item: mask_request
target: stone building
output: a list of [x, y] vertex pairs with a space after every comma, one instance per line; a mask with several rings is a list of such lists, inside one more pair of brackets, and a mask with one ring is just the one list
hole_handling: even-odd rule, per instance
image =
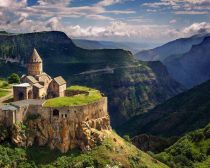
[[44, 99], [49, 98], [60, 97], [64, 96], [64, 93], [66, 89], [66, 82], [61, 76], [53, 78], [52, 78], [47, 74], [43, 71], [43, 62], [40, 56], [36, 50], [35, 48], [29, 60], [27, 67], [27, 74], [22, 76], [21, 79], [21, 84], [16, 85], [15, 84], [13, 88], [14, 96], [14, 101], [16, 101], [28, 99]]
[[[35, 48], [29, 62], [27, 75], [23, 75], [21, 78], [21, 83], [13, 86], [14, 98], [14, 102], [1, 106], [0, 107], [0, 124], [8, 127], [11, 132], [9, 133], [11, 141], [15, 145], [23, 147], [28, 147], [33, 145], [44, 146], [48, 146], [52, 149], [58, 149], [64, 153], [75, 148], [79, 148], [82, 150], [89, 150], [97, 144], [101, 143], [104, 138], [103, 131], [108, 131], [111, 129], [109, 116], [107, 108], [107, 97], [105, 97], [97, 90], [91, 89], [90, 91], [84, 90], [74, 90], [66, 89], [66, 81], [60, 76], [52, 78], [47, 74], [43, 72], [42, 60]], [[100, 95], [98, 98], [85, 103], [83, 102], [79, 103], [79, 101], [73, 105], [70, 103], [74, 97], [83, 95], [86, 101], [86, 99], [93, 94]], [[18, 123], [24, 123], [28, 131], [24, 132]], [[45, 105], [50, 101], [59, 101], [57, 105], [55, 102], [51, 105]], [[66, 100], [70, 101], [64, 105], [60, 105], [60, 102]], [[51, 99], [51, 98], [59, 97], [55, 99]]]

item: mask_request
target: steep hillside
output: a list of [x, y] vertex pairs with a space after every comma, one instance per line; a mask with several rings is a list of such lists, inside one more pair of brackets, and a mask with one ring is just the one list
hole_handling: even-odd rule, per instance
[[141, 50], [150, 48], [154, 46], [155, 44], [138, 43], [128, 42], [123, 42], [105, 41], [96, 41], [92, 40], [78, 39], [73, 39], [73, 42], [79, 47], [87, 49], [122, 49], [131, 51], [132, 53], [136, 53]]
[[209, 168], [210, 166], [210, 123], [209, 125], [202, 129], [191, 132], [181, 138], [173, 145], [160, 154], [155, 155], [155, 157], [165, 163], [171, 167], [188, 168], [188, 167], [197, 168]]
[[138, 59], [145, 61], [164, 61], [164, 60], [172, 55], [182, 54], [188, 52], [194, 44], [195, 45], [201, 43], [203, 40], [207, 35], [198, 35], [188, 38], [183, 38], [175, 40], [156, 48], [149, 50], [145, 50], [140, 52], [135, 55]]
[[146, 114], [140, 115], [133, 118], [125, 124], [118, 130], [122, 134], [130, 133], [132, 136], [144, 133], [155, 135], [168, 137], [171, 136], [179, 136], [187, 132], [206, 126], [210, 121], [210, 81], [207, 82], [196, 87], [173, 98], [158, 106]]
[[107, 95], [109, 99], [109, 109], [111, 116], [113, 126], [120, 124], [127, 120], [131, 117], [146, 111], [152, 108], [156, 105], [183, 91], [183, 87], [172, 79], [169, 76], [165, 67], [160, 62], [146, 63], [135, 60], [132, 54], [128, 51], [119, 49], [87, 50], [75, 46], [71, 39], [61, 32], [42, 32], [38, 33], [34, 33], [15, 35], [0, 35], [0, 76], [6, 76], [13, 72], [17, 72], [20, 74], [25, 73], [25, 65], [34, 47], [36, 48], [42, 57], [44, 62], [44, 71], [53, 76], [63, 75], [69, 84], [80, 84], [99, 89]]
[[162, 62], [167, 68], [170, 74], [174, 79], [188, 88], [192, 88], [194, 86], [202, 83], [209, 79], [210, 79], [209, 64], [210, 66], [210, 59], [209, 55], [210, 55], [209, 49], [210, 45], [210, 34], [203, 35], [199, 35], [188, 38], [176, 40], [151, 50], [142, 51], [135, 56], [141, 60], [147, 60], [151, 61], [158, 60]]
[[193, 45], [190, 51], [186, 53], [181, 55], [177, 55], [173, 57], [170, 57], [164, 61], [164, 63], [167, 67], [169, 72], [174, 78], [175, 79], [184, 85], [190, 87], [192, 87], [201, 83], [209, 79], [210, 79], [210, 73], [209, 69], [210, 63], [210, 49], [209, 51], [210, 45], [210, 36], [207, 36], [203, 41], [203, 42], [197, 45]]
[[106, 132], [107, 138], [100, 144], [96, 147], [90, 151], [82, 152], [78, 150], [74, 150], [62, 155], [59, 151], [52, 151], [45, 147], [32, 147], [27, 149], [23, 148], [14, 147], [8, 143], [0, 144], [0, 167], [12, 167], [21, 168], [25, 167], [42, 168], [50, 167], [51, 168], [65, 168], [69, 167], [74, 168], [97, 167], [103, 168], [116, 166], [119, 167], [133, 168], [140, 167], [165, 168], [169, 167], [154, 159], [145, 153], [139, 150], [129, 143], [124, 140], [114, 133], [110, 131]]

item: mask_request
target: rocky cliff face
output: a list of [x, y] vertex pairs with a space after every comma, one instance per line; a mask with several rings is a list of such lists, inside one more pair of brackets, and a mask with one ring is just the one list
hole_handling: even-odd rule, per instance
[[210, 122], [210, 80], [206, 82], [193, 88], [170, 99], [162, 104], [157, 106], [153, 109], [148, 112], [148, 113], [137, 116], [134, 117], [124, 124], [118, 129], [121, 134], [129, 134], [132, 136], [138, 135], [144, 133], [151, 134], [157, 136], [169, 137], [172, 136], [180, 136], [187, 132], [200, 128], [206, 125]]
[[167, 148], [173, 144], [178, 139], [174, 137], [175, 138], [167, 138], [169, 139], [154, 136], [145, 134], [141, 134], [141, 135], [134, 136], [132, 139], [132, 142], [135, 146], [144, 151], [151, 151], [155, 153], [157, 153], [161, 152], [166, 148]]
[[89, 150], [95, 146], [101, 143], [105, 138], [103, 132], [105, 130], [111, 130], [110, 122], [108, 116], [100, 118], [85, 121], [78, 124], [67, 120], [63, 120], [59, 122], [53, 121], [55, 122], [50, 122], [47, 120], [40, 117], [36, 119], [28, 120], [24, 125], [19, 123], [14, 125], [11, 129], [11, 138], [10, 136], [12, 142], [19, 147], [30, 147], [34, 145], [43, 146], [48, 146], [52, 149], [57, 149], [64, 153], [70, 150], [75, 148], [79, 148], [84, 151]]

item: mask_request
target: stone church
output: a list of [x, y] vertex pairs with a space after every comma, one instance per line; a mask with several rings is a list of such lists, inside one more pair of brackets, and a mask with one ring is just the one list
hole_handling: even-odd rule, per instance
[[57, 97], [62, 97], [65, 95], [66, 85], [66, 81], [60, 76], [53, 78], [52, 78], [47, 74], [43, 71], [43, 62], [40, 56], [36, 50], [37, 49], [34, 49], [32, 54], [27, 65], [27, 74], [22, 76], [21, 79], [21, 83], [13, 86], [14, 101], [17, 101], [31, 99], [47, 99]]

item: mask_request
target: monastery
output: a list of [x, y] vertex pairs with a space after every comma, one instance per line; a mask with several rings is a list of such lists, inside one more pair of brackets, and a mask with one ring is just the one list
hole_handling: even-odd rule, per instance
[[[103, 139], [99, 132], [102, 130], [111, 130], [109, 116], [107, 110], [107, 97], [105, 97], [97, 90], [91, 89], [90, 91], [86, 90], [72, 90], [67, 88], [67, 82], [60, 76], [53, 78], [44, 72], [43, 71], [43, 61], [35, 48], [27, 64], [27, 74], [21, 77], [21, 83], [13, 86], [13, 102], [0, 106], [0, 123], [12, 129], [12, 141], [15, 145], [27, 147], [36, 144], [40, 146], [46, 145], [53, 149], [57, 148], [62, 152], [66, 152], [71, 149], [75, 148], [79, 148], [83, 150], [87, 150]], [[18, 125], [20, 123], [27, 125], [27, 127], [33, 134], [25, 133], [23, 137], [23, 130], [20, 129]], [[75, 98], [87, 103], [76, 104], [72, 104]], [[97, 99], [91, 95], [96, 94]], [[88, 101], [89, 98], [92, 101]], [[65, 103], [62, 105], [59, 103]]]

